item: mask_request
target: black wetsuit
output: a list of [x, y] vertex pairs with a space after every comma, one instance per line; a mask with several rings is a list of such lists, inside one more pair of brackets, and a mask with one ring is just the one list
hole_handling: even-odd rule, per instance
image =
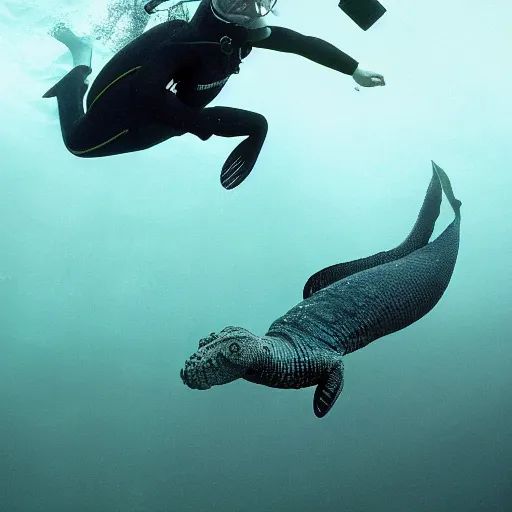
[[[352, 74], [358, 65], [355, 60], [323, 40], [305, 36], [284, 28], [270, 26], [271, 34], [266, 39], [251, 43], [251, 31], [243, 27], [221, 21], [212, 10], [211, 0], [202, 0], [190, 23], [176, 20], [157, 25], [134, 40], [121, 50], [107, 63], [93, 83], [87, 98], [87, 113], [84, 115], [83, 100], [87, 88], [83, 82], [91, 70], [86, 66], [77, 66], [44, 96], [57, 96], [61, 126], [64, 142], [69, 151], [80, 157], [101, 157], [146, 149], [175, 136], [191, 133], [205, 141], [213, 135], [227, 137], [248, 136], [233, 152], [224, 165], [223, 174], [234, 168], [243, 180], [251, 170], [259, 154], [267, 132], [267, 121], [261, 114], [229, 107], [217, 107], [205, 108], [220, 92], [231, 75], [238, 72], [241, 61], [256, 47], [297, 54], [346, 74]], [[230, 189], [242, 181], [237, 178], [234, 183], [225, 187]]]

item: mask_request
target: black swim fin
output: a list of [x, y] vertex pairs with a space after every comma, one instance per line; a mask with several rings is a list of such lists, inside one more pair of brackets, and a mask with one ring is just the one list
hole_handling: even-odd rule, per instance
[[70, 86], [76, 87], [75, 83], [78, 82], [78, 84], [82, 83], [87, 90], [87, 86], [85, 82], [86, 78], [91, 74], [92, 70], [89, 66], [84, 65], [80, 65], [75, 67], [68, 73], [58, 82], [47, 91], [42, 97], [45, 98], [51, 98], [57, 96], [61, 88]]
[[225, 189], [230, 190], [241, 184], [248, 176], [252, 170], [257, 160], [263, 144], [265, 137], [250, 136], [243, 141], [235, 148], [226, 161], [223, 166], [220, 178], [221, 184]]

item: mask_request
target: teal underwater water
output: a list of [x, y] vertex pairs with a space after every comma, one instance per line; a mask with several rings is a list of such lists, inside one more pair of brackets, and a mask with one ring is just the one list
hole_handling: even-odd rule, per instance
[[[214, 138], [205, 143], [187, 135], [141, 153], [96, 160], [78, 160], [62, 147], [54, 100], [40, 100], [41, 94], [71, 67], [63, 48], [46, 34], [56, 19], [65, 19], [84, 34], [106, 13], [103, 2], [38, 2], [23, 5], [10, 0], [0, 3], [0, 155], [0, 512], [277, 512], [512, 511], [512, 348], [509, 323], [512, 316], [511, 147], [512, 120], [509, 2], [431, 1], [412, 6], [407, 0], [386, 0], [387, 14], [365, 33], [338, 10], [336, 0], [321, 0], [310, 13], [293, 0], [278, 0], [282, 16], [272, 22], [326, 39], [386, 77], [387, 87], [355, 91], [353, 80], [296, 57], [254, 51], [215, 102], [262, 112], [270, 122], [269, 134], [257, 166], [244, 184], [229, 193], [219, 185], [219, 171], [234, 141]], [[460, 255], [449, 288], [434, 310], [415, 324], [345, 358], [345, 390], [333, 410], [321, 421], [312, 414], [312, 389], [276, 390], [240, 381], [201, 392], [188, 389], [180, 382], [179, 369], [203, 336], [234, 324], [264, 335], [271, 322], [301, 300], [302, 287], [309, 275], [326, 266], [391, 248], [403, 240], [413, 224], [431, 174], [431, 158], [449, 173], [456, 195], [463, 201]], [[95, 74], [113, 51], [99, 42], [93, 62]], [[444, 205], [436, 234], [453, 219], [449, 207]]]

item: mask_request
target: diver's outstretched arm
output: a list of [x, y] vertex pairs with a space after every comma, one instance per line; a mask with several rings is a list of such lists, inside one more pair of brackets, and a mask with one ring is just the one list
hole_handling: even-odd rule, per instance
[[262, 48], [271, 50], [299, 55], [312, 61], [340, 72], [348, 75], [352, 75], [358, 66], [358, 62], [348, 55], [329, 43], [319, 38], [304, 35], [289, 29], [282, 27], [278, 27], [270, 26], [271, 32], [268, 37], [258, 42], [253, 43], [254, 47]]
[[319, 38], [304, 35], [286, 28], [270, 26], [271, 34], [263, 40], [251, 43], [255, 47], [262, 48], [271, 50], [299, 55], [319, 64], [347, 75], [351, 75], [358, 84], [365, 87], [377, 85], [385, 85], [384, 77], [379, 74], [362, 70], [358, 67], [358, 62], [348, 55], [331, 44]]

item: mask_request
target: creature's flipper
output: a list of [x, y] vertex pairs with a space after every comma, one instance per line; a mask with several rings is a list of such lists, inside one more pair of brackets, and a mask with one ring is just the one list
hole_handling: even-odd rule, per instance
[[67, 74], [56, 84], [47, 91], [42, 97], [45, 98], [51, 98], [57, 96], [61, 88], [66, 88], [69, 86], [73, 86], [77, 83], [83, 83], [86, 89], [87, 87], [85, 81], [87, 77], [93, 70], [88, 66], [82, 65], [74, 68]]
[[436, 221], [439, 215], [442, 196], [442, 188], [435, 169], [415, 224], [406, 239], [399, 245], [392, 250], [380, 252], [371, 256], [330, 266], [312, 275], [305, 284], [303, 291], [303, 298], [306, 299], [318, 291], [342, 279], [354, 274], [385, 263], [399, 259], [426, 245], [432, 235]]
[[343, 363], [340, 359], [338, 364], [333, 367], [319, 382], [314, 395], [313, 406], [314, 412], [317, 417], [320, 418], [324, 417], [331, 409], [342, 391], [344, 383], [344, 367]]
[[220, 178], [221, 183], [224, 188], [228, 190], [235, 188], [243, 182], [248, 176], [252, 170], [258, 158], [264, 139], [254, 136], [250, 136], [243, 141], [235, 148], [226, 161], [223, 166]]

